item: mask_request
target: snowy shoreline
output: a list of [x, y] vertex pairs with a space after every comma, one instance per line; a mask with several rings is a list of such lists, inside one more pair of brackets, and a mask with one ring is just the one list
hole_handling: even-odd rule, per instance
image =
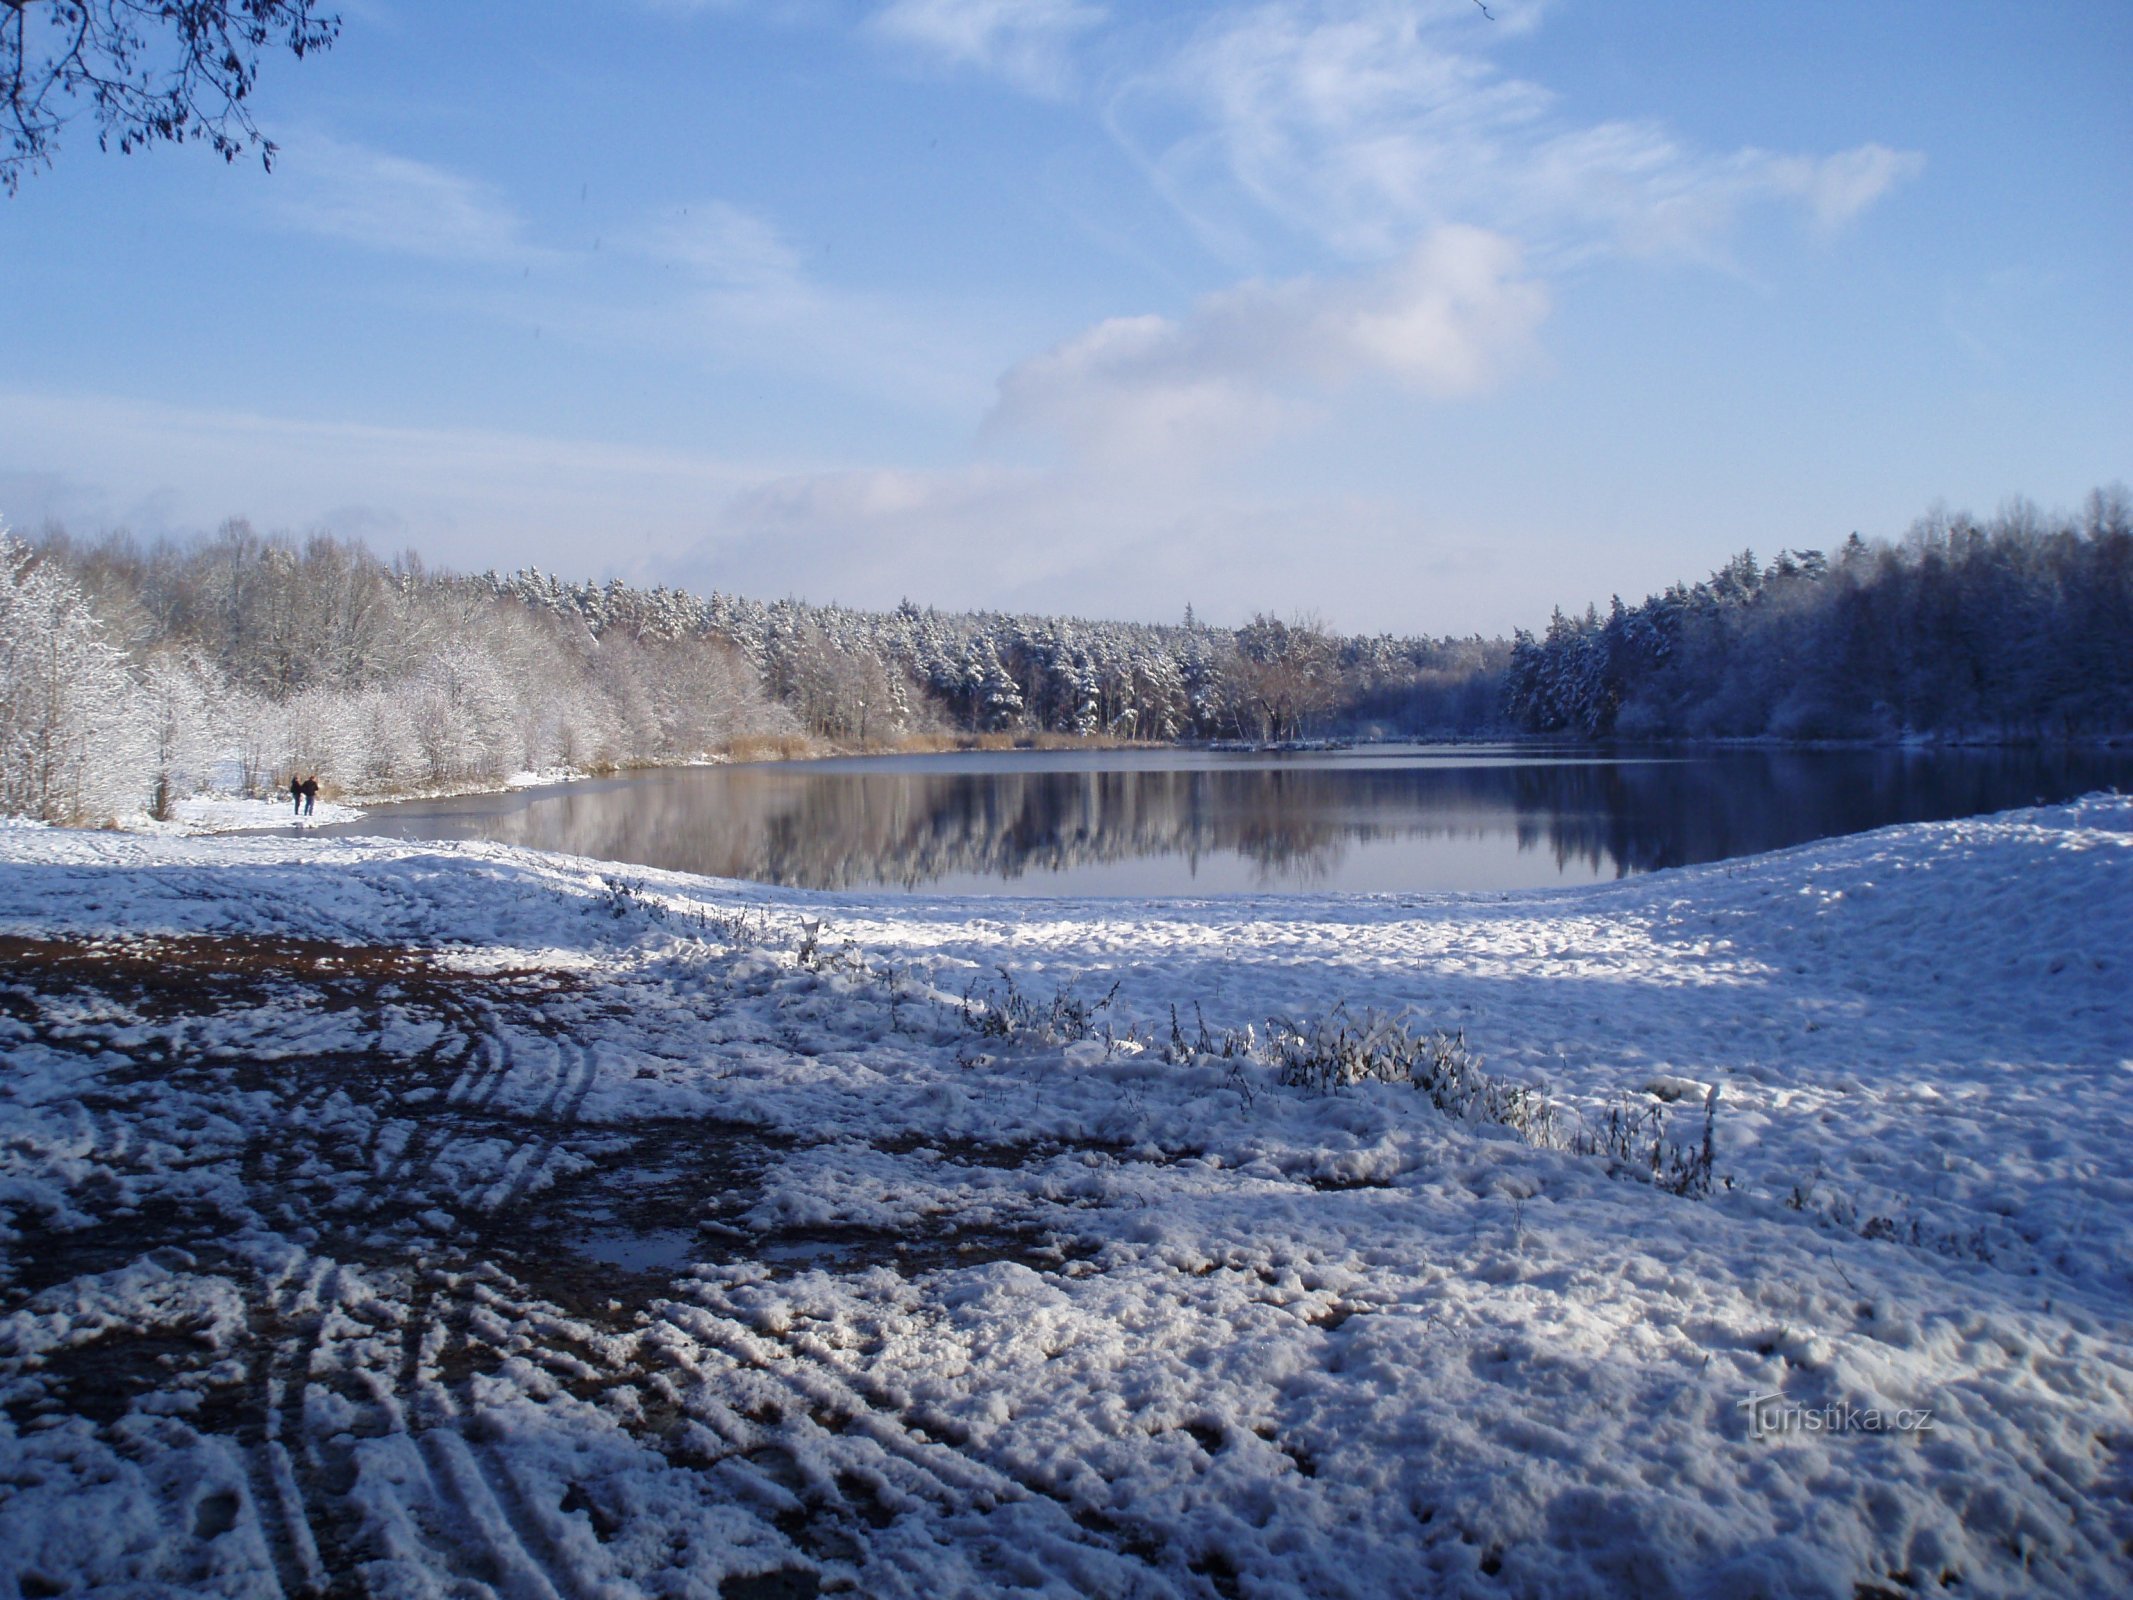
[[[474, 844], [310, 837], [178, 838], [36, 829], [0, 831], [6, 1241], [0, 1570], [31, 1579], [265, 1594], [340, 1572], [371, 1593], [716, 1594], [724, 1581], [873, 1594], [1829, 1594], [1958, 1583], [1965, 1594], [2106, 1593], [2132, 1584], [2124, 1450], [2133, 1433], [2133, 998], [2133, 800], [2099, 796], [2069, 805], [1898, 828], [1592, 888], [1506, 893], [1084, 903], [803, 893]], [[1306, 1092], [1258, 1061], [1159, 1060], [1173, 1010], [1216, 1033], [1343, 1007], [1463, 1034], [1491, 1072], [1595, 1120], [1625, 1102], [1680, 1115], [1716, 1087], [1716, 1187], [1689, 1198], [1617, 1164], [1449, 1118], [1404, 1082]], [[1092, 1007], [1093, 1037], [973, 1032], [959, 997], [1003, 994], [1002, 967], [1029, 1000]], [[1868, 1431], [1857, 1418], [1923, 1412], [1924, 1431]]]
[[450, 799], [502, 795], [528, 789], [740, 764], [781, 764], [929, 754], [998, 753], [1050, 753], [1060, 750], [1132, 750], [1152, 747], [1112, 738], [1018, 745], [1008, 752], [992, 751], [977, 745], [942, 749], [924, 741], [905, 748], [841, 749], [831, 744], [799, 754], [753, 754], [739, 757], [719, 751], [688, 760], [671, 760], [613, 768], [558, 767], [515, 772], [499, 780], [476, 780], [385, 791], [352, 791], [339, 800], [319, 800], [312, 815], [295, 817], [283, 790], [266, 799], [224, 790], [199, 793], [174, 802], [172, 818], [160, 820], [138, 811], [117, 819], [116, 831], [172, 836], [195, 836], [289, 828], [299, 832], [309, 827], [355, 822], [377, 807]]
[[2062, 739], [1942, 735], [1867, 740], [1812, 740], [1760, 737], [1650, 740], [1565, 741], [1557, 737], [1506, 733], [1495, 735], [1329, 739], [1278, 743], [1208, 740], [1156, 745], [1098, 739], [1070, 745], [1018, 745], [1006, 751], [979, 747], [846, 750], [827, 748], [796, 754], [732, 757], [723, 754], [609, 770], [566, 768], [519, 772], [497, 782], [471, 782], [378, 793], [359, 793], [319, 804], [315, 816], [293, 820], [280, 798], [256, 799], [225, 792], [199, 794], [176, 802], [171, 820], [158, 822], [139, 812], [119, 821], [121, 831], [181, 835], [200, 835], [350, 823], [381, 807], [445, 799], [501, 795], [529, 789], [734, 764], [789, 764], [909, 755], [1008, 754], [1046, 755], [1060, 750], [1172, 750], [1251, 754], [1302, 754], [1424, 745], [1433, 749], [1492, 748], [1573, 749], [1590, 756], [1663, 752], [1911, 752], [2064, 750], [2115, 751], [2133, 744], [2121, 735]]

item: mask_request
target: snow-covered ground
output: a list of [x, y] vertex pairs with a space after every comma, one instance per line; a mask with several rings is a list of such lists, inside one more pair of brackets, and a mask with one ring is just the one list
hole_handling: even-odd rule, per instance
[[[319, 800], [310, 816], [296, 817], [286, 793], [262, 800], [237, 792], [232, 772], [219, 773], [223, 788], [184, 797], [172, 804], [170, 819], [156, 820], [141, 812], [122, 819], [127, 832], [186, 836], [286, 828], [295, 833], [310, 828], [359, 821], [368, 806], [384, 800], [424, 799], [487, 791], [478, 785], [430, 786], [387, 795], [359, 797], [359, 802]], [[565, 783], [593, 776], [578, 768], [556, 768], [515, 772], [491, 787], [506, 791]], [[718, 765], [724, 758], [708, 758], [687, 765]], [[221, 763], [224, 768], [234, 768], [234, 760]]]
[[[812, 896], [477, 845], [0, 830], [0, 1206], [7, 1224], [0, 1324], [0, 1577], [18, 1592], [454, 1595], [1697, 1595], [2106, 1594], [2133, 1590], [2133, 1143], [2133, 800], [2110, 799], [1861, 836], [1593, 889], [1496, 895], [1103, 903]], [[1690, 1149], [1716, 1087], [1711, 1192], [1668, 1193], [1641, 1162], [1543, 1145], [1393, 1081], [1307, 1091], [1259, 1059], [1168, 1059], [1173, 1006], [1190, 1040], [1286, 1019], [1407, 1011], [1409, 1029], [1460, 1031], [1497, 1079], [1544, 1089], [1557, 1130], [1662, 1108]], [[973, 1027], [1012, 1002], [1001, 970], [1053, 1027]]]
[[288, 798], [260, 799], [229, 793], [194, 795], [173, 803], [171, 819], [159, 822], [143, 816], [128, 819], [128, 830], [156, 834], [196, 835], [284, 827], [296, 832], [305, 828], [358, 821], [365, 813], [362, 807], [333, 801], [315, 801], [313, 814], [307, 817], [296, 815]]

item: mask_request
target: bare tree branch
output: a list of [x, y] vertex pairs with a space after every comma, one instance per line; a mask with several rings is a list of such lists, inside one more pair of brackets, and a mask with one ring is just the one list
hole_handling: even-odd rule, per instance
[[50, 164], [60, 128], [86, 106], [97, 118], [99, 147], [128, 153], [157, 142], [205, 141], [228, 161], [255, 147], [269, 169], [277, 147], [260, 132], [246, 103], [256, 85], [260, 54], [283, 47], [299, 58], [332, 45], [340, 30], [339, 16], [321, 13], [322, 0], [0, 0], [0, 123], [7, 145], [0, 153], [0, 190], [13, 195], [27, 172]]

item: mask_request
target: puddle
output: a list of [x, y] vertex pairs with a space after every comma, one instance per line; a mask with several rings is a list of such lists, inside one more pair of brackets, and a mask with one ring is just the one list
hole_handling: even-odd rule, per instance
[[834, 1268], [850, 1263], [859, 1248], [851, 1242], [813, 1239], [794, 1239], [788, 1241], [765, 1244], [751, 1252], [759, 1260], [806, 1269], [821, 1268]]
[[671, 1229], [607, 1230], [582, 1233], [573, 1238], [571, 1248], [578, 1254], [631, 1272], [678, 1271], [708, 1256], [700, 1235], [693, 1230]]

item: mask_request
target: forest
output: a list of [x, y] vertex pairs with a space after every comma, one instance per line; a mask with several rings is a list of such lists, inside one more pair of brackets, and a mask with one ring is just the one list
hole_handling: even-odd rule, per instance
[[1850, 538], [1835, 554], [1791, 549], [1765, 565], [1745, 551], [1703, 581], [1577, 617], [1557, 611], [1545, 632], [1504, 639], [1343, 636], [1312, 619], [1259, 615], [1241, 626], [941, 612], [906, 601], [890, 612], [565, 580], [539, 572], [455, 574], [328, 536], [264, 535], [236, 520], [204, 540], [145, 544], [120, 532], [79, 540], [52, 526], [28, 542], [0, 530], [0, 814], [72, 822], [169, 815], [177, 800], [214, 787], [264, 795], [304, 771], [344, 798], [491, 788], [522, 772], [587, 772], [735, 757], [1063, 740], [1138, 742], [1527, 734], [1594, 740], [1738, 738], [1883, 741], [1906, 738], [2077, 739], [2133, 734], [2133, 495], [2116, 486], [2091, 493], [2080, 514], [2051, 517], [2015, 500], [1988, 521], [1934, 510], [1895, 542]]
[[1616, 597], [1604, 618], [1594, 606], [1578, 618], [1556, 611], [1544, 635], [1515, 634], [1506, 686], [1506, 714], [1523, 731], [1594, 739], [1745, 738], [1883, 740], [1917, 737], [2027, 739], [2133, 734], [2133, 495], [2116, 485], [2092, 492], [2079, 516], [2046, 517], [2026, 501], [2012, 501], [1988, 522], [1938, 509], [1919, 519], [1899, 542], [1867, 542], [1854, 533], [1832, 557], [1813, 549], [1787, 551], [1763, 566], [1746, 550], [1701, 583], [1674, 586], [1632, 608]]
[[1261, 616], [1240, 628], [938, 612], [907, 602], [890, 612], [557, 580], [536, 570], [468, 575], [429, 570], [411, 553], [387, 563], [350, 541], [263, 535], [235, 520], [204, 541], [145, 545], [120, 533], [79, 541], [52, 527], [30, 543], [0, 531], [0, 813], [67, 822], [167, 814], [178, 799], [215, 785], [263, 795], [303, 771], [346, 798], [495, 787], [519, 772], [599, 771], [718, 758], [1065, 740], [1287, 739], [1332, 728], [1382, 733], [1473, 734], [1499, 730], [1507, 641], [1335, 636], [1314, 623]]

